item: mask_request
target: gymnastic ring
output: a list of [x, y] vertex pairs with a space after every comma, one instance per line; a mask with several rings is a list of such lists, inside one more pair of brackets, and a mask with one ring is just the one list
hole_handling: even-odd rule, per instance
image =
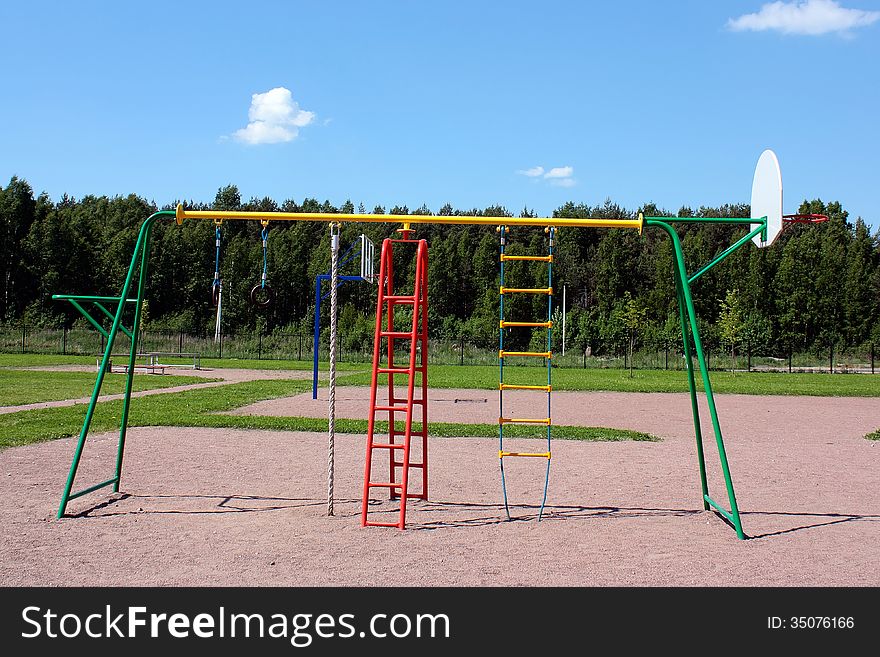
[[[252, 305], [263, 308], [268, 307], [274, 299], [274, 290], [267, 284], [264, 285], [258, 284], [253, 287], [250, 293], [250, 300]], [[265, 293], [265, 298], [261, 301], [258, 296], [261, 291]]]
[[212, 305], [216, 307], [219, 303], [220, 291], [220, 285], [215, 283], [212, 287], [211, 297], [212, 299]]

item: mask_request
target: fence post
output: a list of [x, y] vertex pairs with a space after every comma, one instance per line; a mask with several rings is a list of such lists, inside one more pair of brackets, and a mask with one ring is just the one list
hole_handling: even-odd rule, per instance
[[62, 355], [66, 355], [67, 332], [68, 328], [64, 327], [62, 329]]
[[302, 334], [301, 331], [298, 335], [299, 340], [298, 347], [298, 361], [302, 361], [302, 347], [303, 341]]
[[105, 339], [103, 334], [101, 334], [100, 337], [100, 350], [101, 354], [103, 354], [105, 350]]
[[829, 373], [833, 373], [834, 369], [833, 368], [833, 363], [834, 347], [833, 343], [830, 344], [829, 357]]
[[24, 324], [22, 324], [21, 345], [21, 354], [25, 353], [26, 332], [26, 328]]
[[586, 353], [587, 355], [586, 347], [583, 352], [583, 369], [586, 369], [586, 360], [587, 358]]
[[875, 346], [873, 342], [871, 345], [871, 373], [874, 374], [875, 372]]
[[788, 372], [791, 373], [792, 371], [792, 348], [793, 347], [789, 346], [788, 357]]
[[668, 345], [664, 345], [664, 362], [665, 364], [664, 369], [668, 370]]
[[459, 347], [460, 345], [460, 365], [463, 365], [463, 344], [464, 344], [463, 340], [463, 336], [460, 336]]
[[262, 331], [259, 327], [258, 330], [258, 360], [261, 360], [262, 346]]
[[747, 371], [749, 372], [751, 371], [752, 355], [751, 345], [752, 344], [748, 343], [747, 348]]
[[219, 349], [218, 358], [222, 359], [223, 349], [223, 338], [224, 334], [222, 330], [221, 331], [219, 337]]

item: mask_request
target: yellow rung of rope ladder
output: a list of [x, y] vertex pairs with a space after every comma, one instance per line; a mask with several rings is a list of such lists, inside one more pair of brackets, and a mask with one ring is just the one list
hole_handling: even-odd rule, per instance
[[505, 261], [535, 261], [553, 263], [553, 255], [542, 256], [524, 255], [510, 255], [502, 254], [500, 258], [502, 262]]
[[500, 289], [500, 294], [503, 295], [506, 293], [518, 293], [541, 294], [553, 295], [553, 287], [541, 288], [513, 288], [501, 286]]
[[550, 459], [552, 454], [549, 452], [513, 452], [499, 450], [499, 459], [507, 456], [520, 457], [540, 457]]
[[501, 383], [499, 386], [499, 390], [507, 390], [511, 389], [524, 390], [538, 390], [542, 391], [551, 392], [553, 386], [549, 385], [530, 385], [510, 384]]
[[536, 322], [526, 322], [510, 321], [500, 320], [500, 328], [513, 327], [527, 327], [548, 328], [552, 328], [552, 321]]
[[499, 424], [521, 423], [522, 424], [538, 424], [551, 425], [551, 418], [509, 418], [499, 417]]
[[511, 356], [518, 357], [539, 357], [551, 359], [552, 357], [552, 352], [549, 351], [545, 352], [522, 352], [499, 350], [499, 358], [503, 358]]

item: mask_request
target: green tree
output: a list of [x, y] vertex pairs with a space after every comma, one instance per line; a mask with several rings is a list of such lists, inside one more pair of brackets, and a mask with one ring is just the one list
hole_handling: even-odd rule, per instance
[[735, 372], [736, 366], [735, 353], [745, 327], [745, 320], [739, 293], [736, 289], [727, 291], [725, 297], [721, 302], [721, 310], [719, 315], [718, 326], [719, 337], [722, 343], [730, 348], [731, 370]]
[[628, 333], [629, 371], [630, 378], [633, 378], [633, 358], [634, 348], [637, 336], [643, 331], [647, 323], [647, 311], [638, 299], [633, 298], [628, 290], [624, 295], [621, 314], [622, 322]]

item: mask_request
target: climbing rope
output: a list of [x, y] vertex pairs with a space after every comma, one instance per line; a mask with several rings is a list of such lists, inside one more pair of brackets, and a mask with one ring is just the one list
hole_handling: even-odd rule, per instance
[[270, 305], [274, 297], [274, 291], [268, 283], [268, 260], [267, 256], [268, 230], [268, 220], [264, 220], [260, 222], [263, 226], [261, 234], [262, 244], [263, 264], [261, 280], [260, 284], [254, 286], [251, 291], [250, 296], [251, 303], [258, 307], [264, 308]]
[[339, 224], [330, 222], [331, 250], [330, 339], [329, 369], [328, 444], [328, 516], [334, 516], [334, 452], [335, 430], [335, 400], [336, 378], [337, 317], [338, 258], [339, 244]]

